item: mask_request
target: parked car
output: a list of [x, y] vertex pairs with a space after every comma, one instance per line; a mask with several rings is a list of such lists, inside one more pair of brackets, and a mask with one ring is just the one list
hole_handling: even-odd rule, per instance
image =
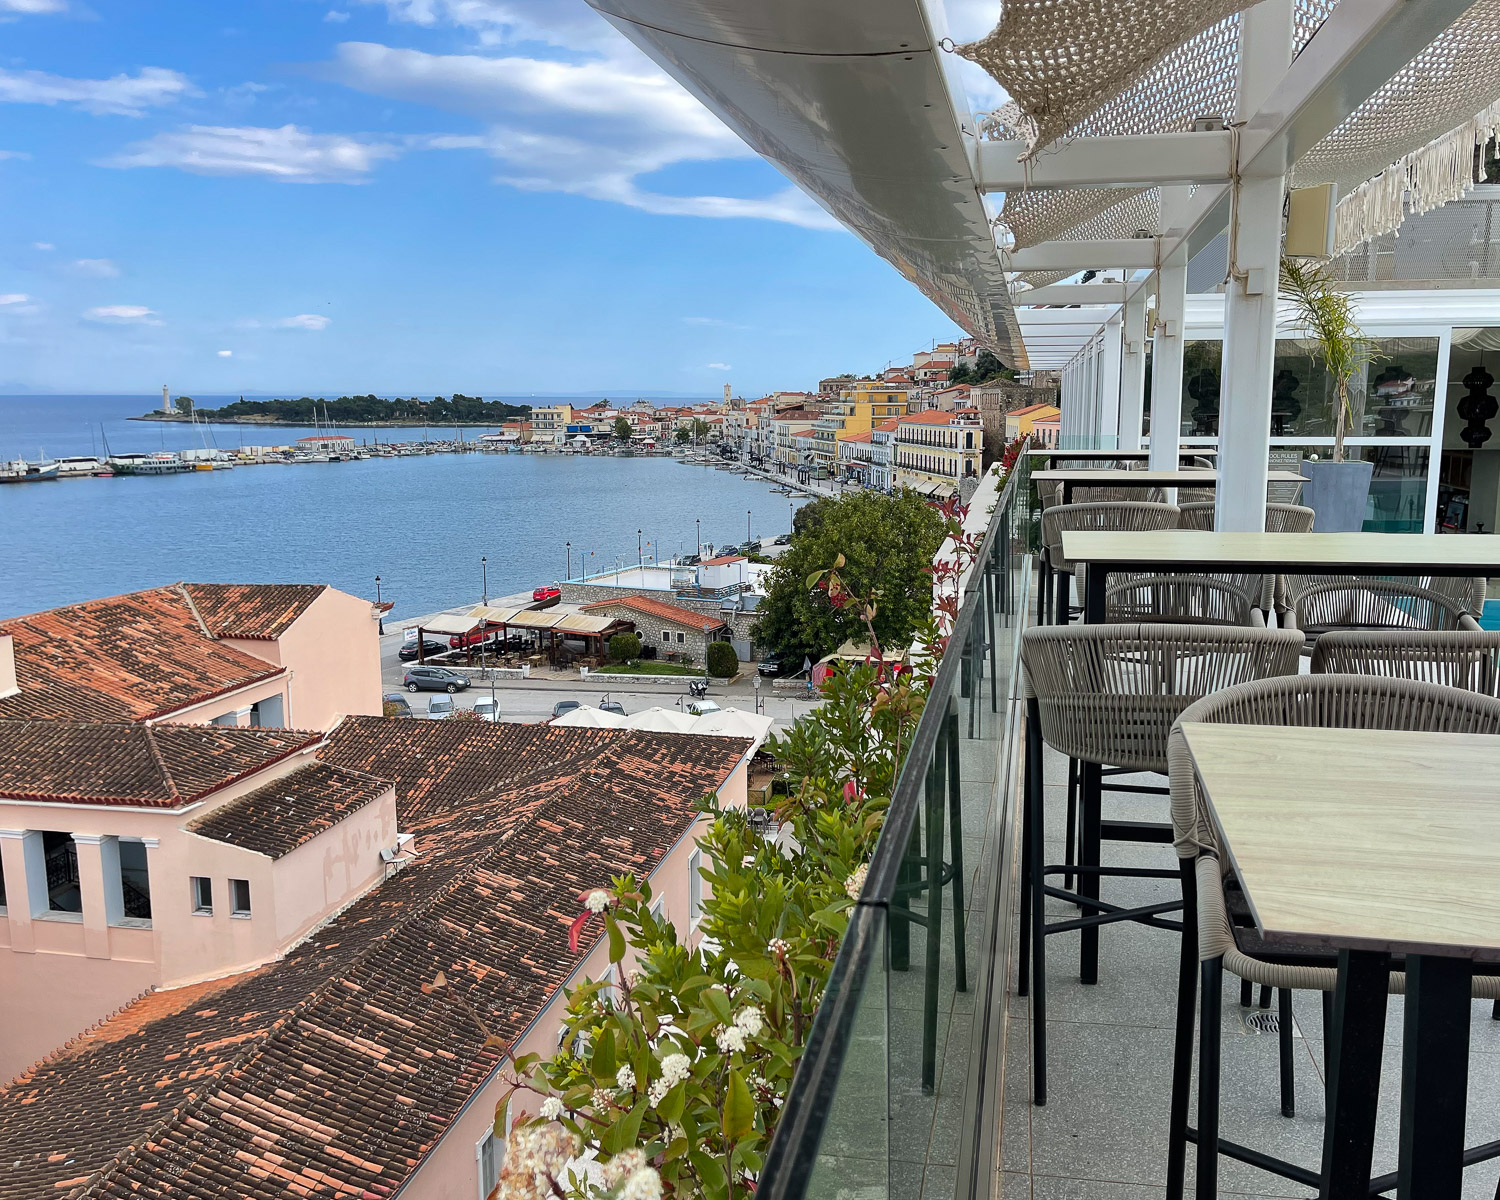
[[408, 692], [431, 691], [454, 693], [465, 690], [470, 686], [468, 677], [459, 672], [447, 668], [431, 666], [415, 666], [408, 669], [403, 676], [403, 684]]
[[[422, 644], [421, 649], [423, 658], [448, 652], [450, 647], [446, 644], [435, 640], [427, 639]], [[398, 652], [398, 659], [403, 662], [409, 662], [418, 658], [418, 645], [415, 641], [403, 645]]]
[[560, 587], [545, 585], [533, 589], [533, 603], [539, 603], [546, 607], [556, 604], [561, 598]]
[[454, 635], [449, 638], [448, 647], [452, 649], [479, 648], [486, 640], [497, 638], [499, 630], [482, 626], [462, 634]]
[[770, 678], [776, 678], [784, 674], [790, 664], [778, 656], [773, 655], [761, 659], [757, 666], [757, 671], [760, 676]]
[[476, 700], [473, 709], [475, 716], [481, 719], [494, 723], [500, 721], [500, 712], [497, 700], [489, 697], [483, 697]]
[[697, 699], [689, 702], [685, 711], [694, 716], [702, 716], [723, 711], [720, 705], [709, 699]]
[[623, 704], [617, 701], [605, 699], [600, 702], [598, 706], [601, 711], [613, 713], [624, 717], [626, 714]]
[[383, 707], [387, 716], [404, 718], [413, 716], [413, 711], [405, 696], [400, 693], [391, 693], [383, 696]]
[[427, 709], [427, 719], [440, 720], [451, 717], [455, 711], [455, 703], [451, 695], [436, 695], [429, 701]]
[[573, 700], [566, 700], [555, 703], [552, 712], [552, 718], [555, 719], [571, 711], [581, 707], [581, 703]]

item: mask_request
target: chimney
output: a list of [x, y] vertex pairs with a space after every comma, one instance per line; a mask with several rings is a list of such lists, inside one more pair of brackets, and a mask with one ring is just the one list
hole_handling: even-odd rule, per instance
[[13, 637], [9, 634], [0, 634], [0, 700], [19, 693], [15, 663]]

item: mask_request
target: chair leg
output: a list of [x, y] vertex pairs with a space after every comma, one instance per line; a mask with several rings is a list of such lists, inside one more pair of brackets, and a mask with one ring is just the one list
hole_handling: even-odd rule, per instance
[[1183, 933], [1180, 950], [1171, 1098], [1170, 1103], [1166, 1200], [1182, 1200], [1184, 1190], [1189, 1098], [1191, 1087], [1197, 977], [1196, 877], [1193, 859], [1182, 859], [1180, 865], [1183, 900]]
[[1333, 1014], [1333, 991], [1322, 991], [1321, 996], [1323, 1045], [1325, 1091], [1331, 1076], [1331, 1062]]
[[[1078, 763], [1076, 759], [1069, 758], [1065, 845], [1064, 850], [1064, 864], [1071, 867], [1075, 862], [1077, 839], [1077, 801]], [[1075, 876], [1070, 872], [1064, 874], [1064, 887], [1069, 890], [1073, 889]]]
[[1265, 985], [1261, 985], [1259, 996], [1259, 1007], [1264, 1010], [1269, 1010], [1271, 1004], [1272, 994], [1272, 989]]
[[1252, 1006], [1253, 1000], [1253, 986], [1248, 979], [1241, 979], [1240, 999], [1239, 1001], [1241, 1008], [1248, 1008]]
[[1196, 1169], [1196, 1197], [1200, 1200], [1217, 1200], [1217, 1163], [1218, 1157], [1222, 999], [1222, 957], [1201, 963], [1202, 989], [1200, 1012], [1200, 1045]]
[[1491, 1016], [1492, 1020], [1500, 1021], [1500, 997], [1497, 997], [1493, 1003]]
[[1065, 625], [1070, 623], [1071, 585], [1072, 576], [1062, 571], [1056, 571], [1056, 579], [1055, 612], [1054, 617], [1055, 623]]
[[1290, 989], [1280, 987], [1277, 991], [1278, 1001], [1278, 1027], [1280, 1064], [1281, 1114], [1286, 1118], [1295, 1118], [1295, 1097], [1292, 1026], [1293, 1022], [1292, 1007], [1292, 993]]
[[1034, 768], [1030, 752], [1030, 742], [1028, 737], [1024, 766], [1020, 892], [1020, 915], [1019, 948], [1017, 970], [1017, 996], [1028, 996], [1029, 986], [1032, 890], [1031, 854], [1032, 794], [1031, 774]]
[[[1099, 867], [1101, 855], [1101, 764], [1084, 761], [1080, 765], [1081, 842], [1078, 858], [1080, 867]], [[1096, 985], [1098, 978], [1098, 951], [1100, 926], [1094, 925], [1080, 930], [1080, 983]], [[1078, 893], [1088, 899], [1098, 899], [1100, 895], [1100, 876], [1093, 872], [1080, 875]], [[1093, 915], [1097, 910], [1083, 905], [1084, 915]]]

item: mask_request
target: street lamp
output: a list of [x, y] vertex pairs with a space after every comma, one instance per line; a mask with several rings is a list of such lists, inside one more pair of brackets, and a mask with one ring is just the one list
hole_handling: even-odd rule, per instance
[[638, 570], [643, 569], [643, 559], [642, 530], [638, 528]]
[[760, 693], [762, 682], [761, 677], [758, 672], [753, 678], [755, 712], [760, 713], [763, 711], [763, 703]]
[[374, 577], [377, 590], [378, 631], [380, 636], [384, 636], [383, 619], [383, 609], [381, 609], [381, 578], [378, 574]]
[[747, 510], [747, 549], [752, 538], [751, 531], [752, 510]]
[[794, 527], [795, 505], [794, 501], [789, 501], [789, 533], [793, 531]]
[[487, 557], [482, 556], [481, 560], [482, 572], [482, 604], [488, 606], [487, 583]]
[[571, 580], [571, 541], [564, 543], [567, 548], [567, 572], [565, 578]]
[[701, 519], [695, 519], [695, 525], [697, 532], [697, 556], [701, 559], [702, 550], [701, 533]]

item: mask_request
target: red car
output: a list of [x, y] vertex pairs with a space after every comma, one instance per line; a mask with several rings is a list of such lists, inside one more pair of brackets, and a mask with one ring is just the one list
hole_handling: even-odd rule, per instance
[[560, 587], [543, 585], [533, 589], [533, 602], [548, 606], [558, 603], [561, 598]]
[[499, 632], [499, 627], [490, 627], [483, 624], [464, 634], [450, 636], [449, 645], [451, 649], [460, 649], [477, 647], [490, 638], [497, 637]]

